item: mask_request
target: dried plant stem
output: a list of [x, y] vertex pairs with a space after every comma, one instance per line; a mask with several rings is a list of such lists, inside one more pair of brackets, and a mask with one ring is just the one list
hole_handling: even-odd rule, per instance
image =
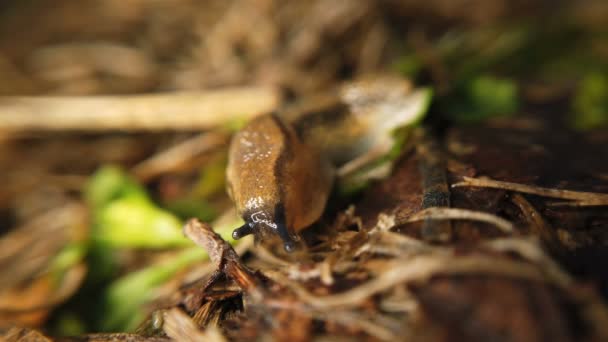
[[560, 266], [544, 252], [537, 240], [520, 238], [502, 238], [500, 239], [495, 239], [485, 242], [484, 245], [494, 250], [504, 252], [514, 252], [529, 260], [535, 264], [540, 266], [544, 273], [556, 283], [559, 284], [565, 288], [572, 284], [572, 278], [560, 268]]
[[467, 186], [474, 187], [480, 187], [500, 189], [559, 199], [568, 200], [573, 202], [559, 203], [564, 205], [583, 206], [604, 206], [608, 205], [608, 194], [604, 193], [599, 193], [575, 191], [541, 187], [516, 183], [492, 180], [491, 179], [463, 177], [464, 181], [452, 185], [452, 187], [463, 187]]
[[85, 229], [87, 222], [86, 209], [82, 204], [73, 202], [50, 210], [38, 216], [32, 218], [22, 226], [16, 228], [4, 235], [0, 242], [0, 268], [4, 274], [10, 274], [10, 277], [0, 277], [0, 291], [4, 291], [28, 279], [32, 275], [45, 269], [54, 255], [65, 245], [69, 242], [69, 234], [80, 234]]
[[259, 302], [263, 295], [263, 289], [253, 272], [240, 262], [239, 256], [229, 243], [225, 241], [213, 230], [209, 224], [202, 222], [197, 219], [190, 219], [184, 226], [183, 230], [184, 234], [196, 244], [200, 246], [206, 250], [212, 263], [215, 264], [218, 270], [226, 274], [234, 280], [243, 291], [247, 292], [254, 301]]
[[189, 316], [179, 309], [174, 308], [164, 312], [163, 318], [163, 330], [172, 340], [179, 341], [208, 341], [223, 342], [227, 340], [225, 338], [216, 327], [210, 327], [205, 331], [201, 331]]
[[513, 233], [513, 226], [511, 222], [492, 214], [483, 212], [464, 209], [454, 208], [433, 207], [420, 211], [415, 214], [405, 218], [398, 220], [398, 224], [413, 222], [430, 219], [431, 220], [448, 220], [452, 219], [469, 220], [484, 222], [489, 223], [500, 229], [502, 231], [506, 233]]
[[370, 297], [405, 282], [424, 282], [434, 275], [439, 274], [462, 274], [473, 273], [477, 274], [484, 273], [542, 281], [542, 277], [536, 268], [528, 264], [524, 263], [486, 257], [457, 257], [447, 254], [445, 255], [420, 256], [403, 260], [394, 260], [386, 267], [386, 271], [380, 274], [375, 278], [350, 290], [337, 294], [325, 296], [318, 296], [312, 293], [296, 282], [291, 280], [278, 272], [265, 272], [265, 275], [279, 283], [287, 286], [294, 291], [301, 301], [317, 309], [329, 309], [337, 307], [355, 307], [359, 305]]
[[528, 223], [531, 231], [549, 246], [555, 250], [560, 250], [561, 245], [557, 236], [556, 230], [549, 226], [539, 211], [528, 201], [520, 194], [514, 194], [511, 199], [514, 204], [518, 206], [523, 216]]
[[197, 130], [210, 128], [240, 119], [244, 119], [276, 109], [280, 101], [279, 93], [275, 88], [252, 87], [243, 87], [199, 92], [182, 92], [158, 94], [123, 96], [39, 97], [0, 97], [0, 132], [19, 132], [36, 130], [49, 131], [96, 131], [119, 130], [129, 131], [148, 130]]
[[146, 181], [161, 174], [178, 169], [196, 157], [204, 153], [225, 145], [229, 142], [229, 138], [227, 134], [216, 132], [205, 132], [168, 148], [135, 165], [132, 169], [133, 175], [142, 181]]
[[[15, 315], [33, 313], [38, 311], [51, 309], [56, 306], [64, 302], [72, 296], [80, 287], [87, 273], [87, 267], [82, 263], [73, 266], [64, 273], [63, 277], [56, 290], [49, 296], [33, 303], [27, 301], [23, 301], [11, 303], [6, 303], [0, 299], [0, 320], [4, 319], [9, 315]], [[19, 295], [25, 297], [39, 290], [39, 284], [50, 281], [49, 276], [45, 277], [44, 276], [31, 281], [27, 286], [19, 288]]]

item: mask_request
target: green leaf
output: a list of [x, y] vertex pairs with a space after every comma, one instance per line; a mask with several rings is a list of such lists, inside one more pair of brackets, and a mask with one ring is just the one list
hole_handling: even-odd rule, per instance
[[181, 231], [182, 223], [179, 219], [167, 211], [157, 207], [146, 198], [136, 197], [127, 197], [114, 200], [100, 210], [96, 229], [93, 236], [94, 240], [118, 247], [153, 248], [164, 248], [176, 246], [182, 246], [192, 244], [189, 240], [184, 237]]
[[185, 238], [181, 232], [182, 221], [168, 211], [156, 206], [149, 198], [144, 188], [129, 176], [125, 171], [115, 166], [105, 166], [98, 170], [91, 179], [86, 189], [86, 197], [93, 210], [94, 226], [91, 239], [97, 244], [105, 246], [108, 251], [116, 247], [143, 248], [162, 248], [189, 245], [189, 240]]
[[132, 197], [147, 199], [148, 196], [144, 188], [140, 185], [118, 166], [104, 166], [94, 173], [87, 185], [85, 189], [85, 198], [93, 210], [100, 209], [114, 200], [119, 198]]
[[179, 255], [172, 259], [159, 264], [150, 266], [141, 270], [130, 273], [112, 283], [107, 289], [103, 295], [102, 313], [101, 318], [100, 327], [102, 331], [133, 331], [143, 319], [145, 314], [141, 307], [147, 302], [153, 298], [155, 289], [166, 282], [169, 279], [178, 271], [191, 264], [206, 260], [208, 257], [207, 253], [199, 247], [193, 247], [182, 251]]
[[483, 75], [474, 78], [468, 82], [451, 97], [448, 99], [447, 104], [448, 109], [451, 114], [451, 118], [461, 122], [473, 122], [496, 117], [511, 116], [517, 112], [519, 105], [518, 85], [512, 80], [498, 78], [487, 75]]
[[415, 78], [422, 68], [422, 64], [420, 60], [416, 55], [412, 54], [405, 54], [397, 59], [393, 66], [400, 74], [411, 79]]
[[608, 74], [596, 73], [590, 73], [581, 82], [574, 96], [573, 103], [573, 114], [570, 120], [574, 128], [583, 130], [587, 129], [591, 129], [608, 125]]

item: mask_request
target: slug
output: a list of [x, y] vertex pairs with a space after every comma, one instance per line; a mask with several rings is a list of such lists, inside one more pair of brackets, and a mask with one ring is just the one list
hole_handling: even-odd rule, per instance
[[[424, 93], [412, 92], [409, 82], [402, 79], [382, 77], [374, 79], [351, 82], [339, 88], [336, 93], [309, 100], [302, 105], [295, 105], [279, 113], [263, 115], [254, 119], [233, 136], [229, 149], [227, 172], [227, 192], [235, 204], [238, 213], [245, 221], [244, 225], [234, 230], [232, 236], [237, 239], [252, 233], [258, 241], [274, 233], [280, 237], [287, 252], [293, 251], [300, 232], [318, 220], [322, 214], [332, 189], [338, 168], [362, 158], [373, 151], [386, 153], [392, 144], [390, 131], [414, 119], [420, 110], [415, 100]], [[307, 103], [312, 103], [316, 108], [311, 108]]]
[[236, 204], [237, 210], [246, 223], [232, 233], [235, 239], [256, 232], [256, 238], [260, 238], [269, 233], [276, 233], [282, 238], [286, 251], [292, 251], [295, 247], [293, 234], [313, 223], [321, 216], [333, 182], [333, 170], [329, 162], [315, 149], [301, 141], [294, 128], [275, 115], [264, 115], [253, 120], [233, 138], [229, 152], [229, 160], [227, 169], [228, 193]]

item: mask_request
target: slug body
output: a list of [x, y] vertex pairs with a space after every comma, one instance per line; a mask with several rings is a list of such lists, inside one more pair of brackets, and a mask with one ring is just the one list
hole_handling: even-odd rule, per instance
[[303, 143], [297, 135], [293, 127], [275, 115], [264, 115], [255, 119], [233, 137], [229, 152], [229, 163], [227, 169], [228, 191], [245, 223], [241, 228], [236, 229], [233, 233], [235, 239], [253, 233], [259, 238], [272, 233], [277, 234], [282, 238], [286, 250], [291, 251], [295, 246], [296, 233], [315, 222], [321, 215], [331, 190], [333, 179], [333, 169], [327, 160], [313, 147]]
[[411, 88], [405, 80], [391, 78], [369, 83], [361, 82], [352, 83], [339, 89], [335, 96], [325, 96], [309, 103], [316, 104], [315, 108], [298, 106], [278, 114], [263, 115], [253, 120], [234, 136], [230, 145], [227, 172], [227, 192], [234, 202], [238, 213], [245, 221], [244, 225], [234, 230], [233, 237], [237, 239], [253, 233], [258, 240], [270, 234], [278, 234], [283, 241], [285, 250], [292, 251], [300, 231], [315, 222], [322, 214], [331, 191], [337, 168], [380, 146], [392, 146], [388, 132], [402, 124], [407, 113], [408, 104], [406, 100]]

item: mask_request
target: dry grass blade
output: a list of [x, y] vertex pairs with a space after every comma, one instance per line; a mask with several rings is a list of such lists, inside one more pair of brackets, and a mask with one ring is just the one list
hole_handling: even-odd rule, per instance
[[403, 219], [397, 221], [400, 224], [419, 221], [430, 219], [428, 220], [449, 220], [453, 219], [478, 221], [488, 223], [493, 225], [506, 233], [512, 233], [514, 229], [512, 223], [495, 215], [483, 212], [456, 208], [450, 208], [434, 207], [419, 211], [415, 214]]
[[21, 341], [44, 342], [50, 342], [54, 340], [44, 335], [40, 332], [34, 329], [17, 327], [13, 327], [1, 335], [0, 336], [0, 341], [13, 342]]
[[496, 239], [485, 242], [484, 245], [494, 250], [504, 252], [514, 252], [529, 260], [542, 268], [544, 273], [546, 273], [551, 279], [564, 288], [572, 284], [572, 278], [560, 268], [560, 266], [543, 251], [539, 243], [533, 240], [518, 238], [504, 238], [502, 239]]
[[[71, 297], [79, 288], [84, 280], [87, 270], [86, 266], [82, 263], [73, 267], [66, 271], [57, 287], [50, 296], [46, 296], [37, 301], [31, 300], [44, 284], [48, 282], [48, 278], [39, 278], [31, 282], [28, 287], [20, 288], [18, 292], [13, 293], [9, 292], [0, 293], [0, 322], [9, 316], [50, 309], [62, 303]], [[29, 301], [24, 297], [28, 297]], [[15, 298], [19, 299], [16, 302]]]
[[537, 269], [529, 264], [484, 256], [456, 258], [452, 255], [435, 255], [431, 256], [420, 256], [402, 260], [395, 259], [394, 261], [388, 262], [385, 271], [369, 281], [343, 293], [325, 296], [318, 296], [311, 293], [299, 284], [276, 272], [267, 272], [266, 275], [277, 282], [285, 285], [295, 292], [301, 301], [317, 309], [330, 309], [338, 307], [344, 308], [358, 306], [370, 297], [387, 290], [401, 283], [414, 282], [424, 282], [434, 275], [439, 274], [491, 274], [542, 281], [543, 277]]
[[398, 257], [408, 255], [437, 252], [443, 250], [422, 241], [402, 234], [389, 231], [375, 230], [370, 231], [370, 240], [356, 251], [355, 255], [358, 256], [364, 253], [368, 253]]
[[511, 199], [514, 204], [518, 206], [523, 216], [527, 222], [532, 232], [543, 240], [550, 248], [554, 248], [554, 250], [560, 250], [561, 245], [557, 236], [557, 232], [554, 228], [550, 227], [544, 219], [542, 214], [523, 196], [520, 194], [514, 194]]
[[[85, 229], [87, 217], [86, 208], [78, 203], [69, 203], [61, 207], [53, 209], [32, 219], [3, 237], [0, 241], [0, 269], [5, 276], [0, 278], [0, 291], [12, 287], [44, 270], [52, 258], [70, 239], [71, 228], [78, 229]], [[83, 232], [75, 232], [76, 235]]]
[[180, 310], [176, 308], [164, 312], [163, 318], [163, 330], [170, 338], [176, 341], [203, 341], [222, 342], [227, 341], [217, 328], [211, 327], [204, 332], [200, 330], [190, 317]]
[[452, 185], [452, 187], [482, 187], [506, 190], [559, 199], [574, 201], [572, 202], [559, 203], [562, 205], [585, 206], [604, 206], [608, 205], [608, 194], [602, 193], [585, 192], [541, 187], [516, 183], [480, 178], [463, 177], [464, 181]]
[[134, 166], [132, 170], [133, 175], [144, 182], [161, 174], [175, 170], [194, 158], [199, 155], [224, 145], [228, 142], [228, 135], [217, 132], [209, 132], [200, 134], [187, 140], [158, 153]]
[[121, 130], [126, 131], [149, 130], [196, 130], [212, 128], [239, 119], [246, 119], [276, 109], [280, 102], [280, 94], [275, 88], [252, 87], [242, 87], [200, 92], [183, 92], [159, 94], [123, 96], [41, 97], [0, 97], [0, 132], [15, 132], [33, 130], [55, 131], [60, 130], [95, 131]]

